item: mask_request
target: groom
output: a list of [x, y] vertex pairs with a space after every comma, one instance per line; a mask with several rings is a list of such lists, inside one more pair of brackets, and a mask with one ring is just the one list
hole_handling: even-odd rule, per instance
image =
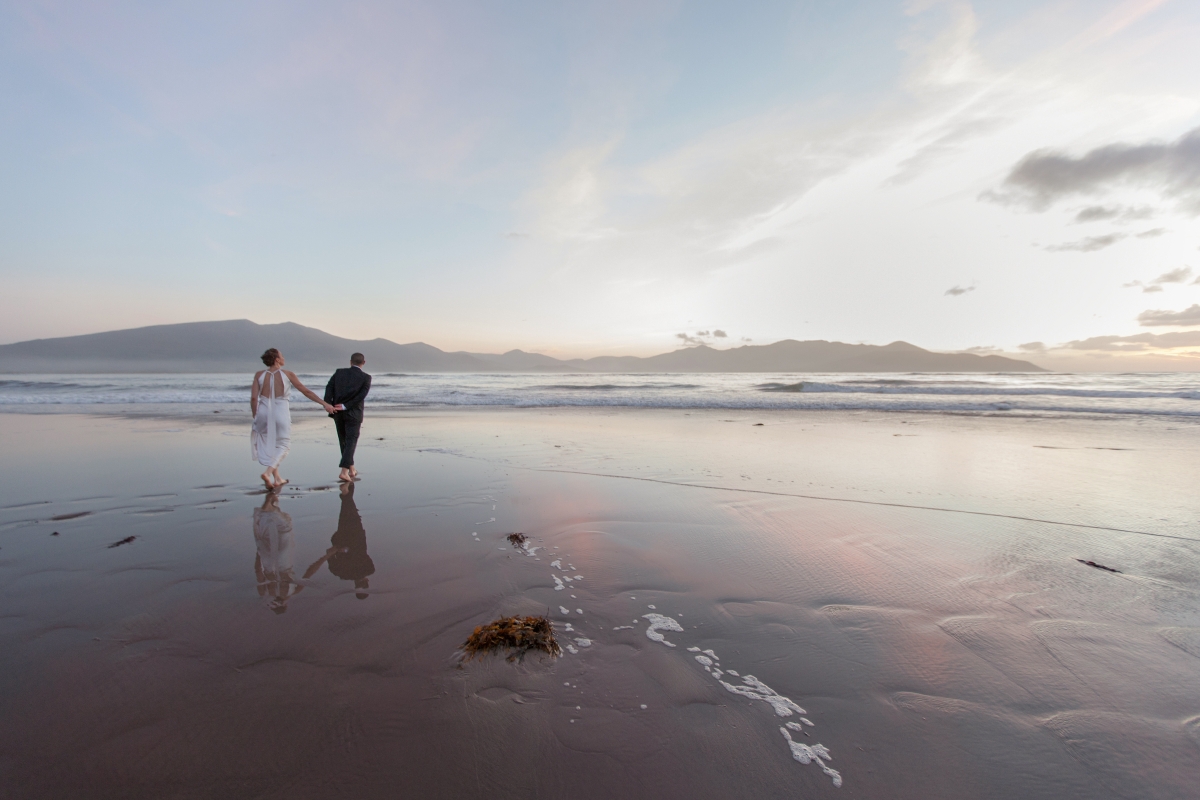
[[354, 353], [351, 357], [351, 367], [336, 370], [327, 385], [324, 396], [325, 401], [335, 406], [335, 413], [331, 414], [334, 419], [341, 450], [339, 481], [353, 481], [358, 473], [354, 466], [354, 455], [363, 418], [363, 405], [371, 384], [371, 377], [361, 369], [366, 363], [363, 353]]

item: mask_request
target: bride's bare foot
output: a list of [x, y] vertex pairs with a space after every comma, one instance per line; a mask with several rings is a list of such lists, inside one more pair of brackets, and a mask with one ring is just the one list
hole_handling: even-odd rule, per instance
[[268, 490], [275, 489], [275, 484], [271, 480], [271, 476], [269, 471], [267, 471], [260, 475], [260, 476]]
[[276, 489], [278, 489], [290, 483], [290, 480], [286, 479], [282, 479], [274, 485]]

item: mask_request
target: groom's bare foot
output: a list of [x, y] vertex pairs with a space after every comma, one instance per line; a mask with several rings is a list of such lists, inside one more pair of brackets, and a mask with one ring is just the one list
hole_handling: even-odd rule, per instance
[[351, 479], [357, 480], [359, 474], [356, 468], [351, 467], [349, 473]]
[[352, 480], [352, 477], [349, 471], [343, 469], [338, 476], [338, 480], [342, 482], [348, 482]]

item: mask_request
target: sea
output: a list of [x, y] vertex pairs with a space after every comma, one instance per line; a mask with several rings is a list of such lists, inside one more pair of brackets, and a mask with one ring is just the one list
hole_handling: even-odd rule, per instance
[[[395, 408], [490, 406], [526, 408], [581, 407], [625, 407], [685, 409], [795, 409], [988, 415], [1170, 417], [1200, 421], [1200, 375], [1190, 373], [990, 374], [934, 373], [890, 374], [773, 374], [751, 373], [701, 374], [374, 374], [369, 406]], [[75, 375], [0, 375], [0, 407], [76, 407], [80, 410], [119, 406], [247, 405], [250, 374], [79, 374]], [[300, 380], [320, 394], [328, 376], [300, 373]]]

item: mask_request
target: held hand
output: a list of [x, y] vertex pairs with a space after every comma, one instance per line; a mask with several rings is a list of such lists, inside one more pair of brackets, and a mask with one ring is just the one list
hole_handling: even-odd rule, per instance
[[344, 404], [339, 404], [333, 409], [336, 411], [344, 411], [346, 410]]
[[322, 403], [323, 406], [327, 413], [333, 414], [336, 409], [328, 403]]

